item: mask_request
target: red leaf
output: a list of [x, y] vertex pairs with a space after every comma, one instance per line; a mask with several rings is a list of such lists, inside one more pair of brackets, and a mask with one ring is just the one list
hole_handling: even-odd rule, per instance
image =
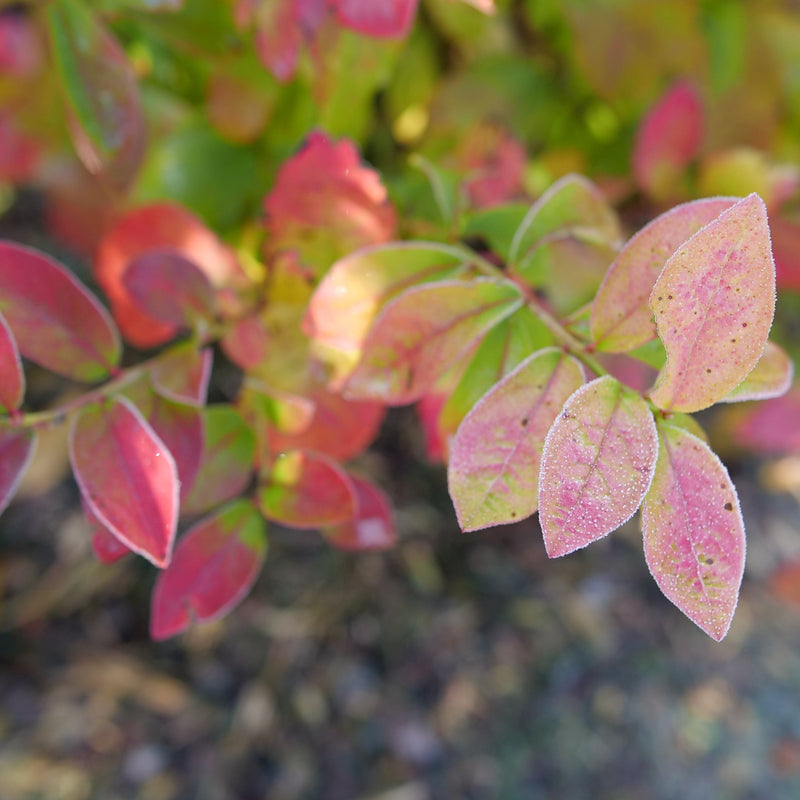
[[18, 79], [24, 79], [34, 76], [44, 64], [44, 50], [40, 36], [32, 19], [25, 15], [5, 13], [0, 18], [0, 72]]
[[224, 616], [247, 595], [255, 582], [266, 554], [266, 533], [264, 521], [249, 502], [240, 499], [194, 525], [178, 542], [172, 562], [158, 577], [152, 596], [150, 632], [153, 640], [162, 640], [180, 633], [194, 621], [207, 622]]
[[419, 0], [335, 0], [336, 15], [342, 25], [369, 36], [380, 38], [402, 38], [408, 34], [413, 24]]
[[235, 497], [247, 487], [251, 480], [254, 468], [255, 438], [253, 433], [236, 410], [230, 406], [218, 405], [203, 409], [203, 448], [200, 458], [200, 466], [195, 478], [182, 499], [182, 512], [189, 514], [204, 513], [220, 503]]
[[305, 451], [296, 450], [279, 455], [274, 463], [266, 481], [261, 487], [258, 494], [259, 506], [265, 517], [290, 527], [299, 528], [317, 528], [345, 522], [355, 517], [357, 508], [357, 500], [352, 481], [338, 464], [326, 456]]
[[704, 138], [703, 102], [696, 90], [687, 83], [681, 82], [671, 88], [648, 113], [638, 130], [633, 151], [633, 172], [639, 186], [657, 199], [666, 199], [677, 193], [676, 178], [681, 179], [686, 168], [698, 154]]
[[158, 203], [139, 208], [126, 214], [108, 232], [98, 246], [94, 267], [95, 276], [111, 302], [113, 313], [125, 338], [137, 347], [148, 348], [162, 344], [175, 336], [176, 326], [163, 323], [144, 313], [133, 300], [123, 282], [123, 277], [131, 261], [138, 256], [153, 250], [173, 250], [184, 256], [201, 269], [215, 288], [241, 280], [241, 268], [234, 253], [194, 215], [179, 205], [171, 203]]
[[0, 313], [0, 405], [8, 412], [18, 409], [24, 397], [25, 389], [25, 378], [17, 345], [13, 335], [4, 317]]
[[0, 309], [13, 333], [22, 355], [54, 372], [77, 381], [92, 382], [106, 378], [116, 365], [120, 357], [121, 345], [118, 333], [106, 310], [88, 290], [65, 268], [43, 253], [9, 242], [0, 242]]
[[782, 397], [761, 402], [749, 408], [747, 414], [736, 423], [731, 433], [732, 438], [741, 446], [758, 453], [779, 454], [786, 454], [800, 451], [800, 388], [796, 387]]
[[775, 260], [777, 285], [779, 289], [792, 289], [800, 292], [800, 223], [796, 220], [790, 220], [780, 216], [776, 216], [770, 219], [773, 254]]
[[82, 497], [81, 500], [84, 516], [90, 528], [92, 536], [91, 541], [92, 548], [97, 558], [101, 563], [108, 564], [113, 563], [131, 552], [125, 545], [102, 524]]
[[514, 136], [497, 125], [483, 124], [471, 130], [469, 134], [462, 139], [456, 158], [468, 176], [464, 186], [473, 207], [477, 209], [491, 208], [519, 196], [523, 190], [523, 175], [527, 160], [525, 148]]
[[269, 232], [268, 252], [293, 249], [298, 251], [303, 261], [321, 273], [336, 259], [362, 246], [388, 241], [395, 236], [397, 215], [387, 199], [387, 193], [377, 172], [362, 165], [356, 147], [347, 139], [335, 143], [323, 133], [313, 132], [302, 150], [282, 165], [272, 190], [266, 198], [264, 204]]
[[12, 118], [7, 114], [0, 112], [0, 178], [15, 183], [20, 183], [30, 180], [39, 159], [40, 147], [35, 141], [18, 130]]
[[28, 429], [21, 429], [0, 425], [0, 513], [4, 510], [17, 490], [34, 454], [37, 439], [35, 431]]
[[230, 327], [226, 332], [220, 343], [222, 350], [229, 359], [243, 370], [253, 369], [263, 362], [267, 355], [271, 335], [258, 315], [253, 315], [239, 321]]
[[207, 392], [212, 366], [213, 353], [210, 347], [198, 349], [196, 342], [188, 341], [176, 345], [158, 359], [151, 372], [151, 378], [155, 389], [159, 394], [176, 402], [202, 407], [206, 402]]
[[84, 500], [98, 520], [125, 545], [160, 567], [166, 566], [170, 559], [177, 524], [179, 480], [175, 461], [163, 442], [134, 406], [128, 400], [118, 397], [106, 404], [86, 407], [72, 422], [69, 445], [71, 464]]
[[356, 493], [357, 507], [355, 518], [335, 526], [323, 528], [321, 532], [329, 543], [342, 550], [357, 551], [390, 549], [397, 543], [397, 534], [389, 502], [384, 493], [373, 484], [356, 476], [350, 475]]
[[176, 251], [168, 250], [151, 250], [133, 258], [123, 276], [123, 284], [132, 299], [144, 313], [163, 323], [181, 328], [194, 329], [200, 324], [213, 321], [215, 314], [215, 300], [214, 291], [205, 273], [190, 260]]

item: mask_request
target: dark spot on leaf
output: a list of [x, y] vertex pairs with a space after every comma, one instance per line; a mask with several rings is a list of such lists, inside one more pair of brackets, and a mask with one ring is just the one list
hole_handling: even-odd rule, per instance
[[658, 299], [660, 301], [664, 298], [661, 296], [659, 296]]
[[732, 511], [733, 510], [733, 506], [732, 503], [728, 502], [724, 504], [724, 509], [728, 511]]
[[518, 512], [512, 511], [510, 515], [512, 518], [516, 518]]
[[529, 424], [529, 419], [526, 417], [521, 420], [521, 424], [524, 428], [525, 427]]
[[707, 368], [706, 371], [707, 374], [710, 374], [711, 373], [711, 369], [709, 368]]
[[714, 559], [712, 558], [707, 558], [706, 557], [705, 562], [707, 565], [713, 565], [714, 563]]
[[748, 323], [744, 322], [742, 324], [743, 329], [747, 327]]

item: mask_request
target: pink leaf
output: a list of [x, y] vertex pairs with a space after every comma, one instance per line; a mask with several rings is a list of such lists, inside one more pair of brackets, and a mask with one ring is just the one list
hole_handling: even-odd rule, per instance
[[263, 201], [269, 235], [267, 246], [270, 253], [295, 249], [303, 261], [321, 275], [336, 259], [362, 246], [389, 241], [396, 232], [396, 215], [378, 173], [362, 164], [356, 147], [348, 140], [335, 142], [322, 132], [313, 132], [302, 150], [283, 164], [279, 171], [273, 189]]
[[255, 368], [266, 359], [270, 343], [270, 334], [264, 323], [258, 315], [252, 315], [240, 320], [229, 327], [221, 340], [220, 345], [227, 358], [242, 369], [247, 370]]
[[795, 387], [782, 397], [759, 403], [748, 410], [743, 419], [738, 420], [731, 432], [732, 439], [739, 445], [757, 453], [780, 454], [794, 453], [800, 450], [800, 388]]
[[36, 250], [8, 242], [0, 242], [0, 309], [13, 333], [22, 355], [52, 371], [77, 381], [91, 382], [104, 379], [112, 372], [120, 357], [121, 345], [118, 332], [107, 312], [97, 300], [76, 278], [57, 262]]
[[727, 633], [735, 610], [744, 569], [745, 551], [745, 534], [736, 491], [723, 464], [703, 441], [682, 429], [660, 424], [659, 429], [661, 447], [654, 477], [643, 504], [642, 522], [646, 560], [653, 577], [665, 596], [713, 639], [720, 641]]
[[337, 17], [342, 25], [369, 36], [380, 38], [401, 38], [407, 35], [412, 27], [419, 0], [333, 0]]
[[542, 455], [539, 483], [539, 514], [547, 552], [550, 557], [561, 556], [582, 548], [613, 531], [630, 518], [639, 506], [650, 485], [658, 452], [658, 437], [650, 409], [640, 395], [626, 388], [611, 376], [604, 376], [582, 386], [568, 399], [546, 438]]
[[655, 316], [658, 333], [667, 351], [667, 362], [651, 394], [651, 399], [659, 408], [691, 412], [705, 408], [718, 401], [743, 381], [762, 356], [772, 322], [775, 303], [775, 273], [766, 208], [758, 195], [752, 194], [727, 210], [693, 236], [671, 256], [654, 286], [649, 304]]
[[656, 329], [648, 302], [654, 285], [667, 260], [686, 240], [737, 202], [739, 198], [709, 198], [694, 201], [677, 206], [657, 217], [630, 239], [610, 267], [593, 303], [591, 315], [592, 338], [600, 350], [611, 352], [628, 352], [656, 337]]
[[119, 397], [106, 404], [86, 407], [72, 422], [69, 445], [71, 464], [84, 500], [98, 520], [125, 545], [160, 567], [166, 566], [170, 560], [177, 522], [179, 481], [175, 461], [163, 442], [134, 406], [127, 400]]
[[200, 324], [213, 322], [215, 314], [215, 300], [214, 291], [206, 275], [190, 260], [176, 251], [166, 250], [151, 250], [140, 255], [132, 260], [123, 276], [123, 283], [133, 300], [143, 312], [163, 323], [181, 328], [194, 329]]
[[180, 633], [194, 621], [207, 622], [224, 616], [246, 596], [255, 582], [266, 554], [266, 530], [264, 522], [250, 502], [238, 500], [196, 524], [182, 536], [177, 545], [172, 562], [158, 577], [152, 596], [150, 633], [153, 640], [162, 640]]
[[719, 402], [736, 402], [748, 400], [761, 400], [782, 396], [791, 386], [794, 370], [792, 360], [784, 350], [775, 343], [768, 341], [762, 357], [741, 384], [736, 387], [723, 397]]
[[186, 493], [182, 500], [182, 512], [189, 514], [204, 513], [220, 503], [233, 498], [247, 488], [252, 478], [254, 469], [255, 438], [253, 433], [236, 410], [230, 406], [216, 405], [203, 410], [204, 427], [203, 432], [203, 447], [200, 457], [199, 468], [192, 483], [188, 485]]
[[104, 526], [88, 506], [84, 498], [80, 498], [85, 519], [89, 525], [92, 537], [91, 544], [96, 557], [101, 563], [108, 564], [114, 563], [132, 551]]
[[15, 494], [24, 475], [33, 457], [37, 439], [35, 431], [28, 429], [20, 429], [0, 424], [0, 513], [4, 510]]
[[357, 506], [356, 494], [351, 480], [338, 464], [326, 456], [305, 451], [296, 450], [279, 455], [273, 465], [266, 481], [261, 487], [258, 494], [259, 507], [265, 517], [290, 527], [299, 528], [317, 528], [345, 522], [355, 517]]
[[671, 88], [648, 113], [638, 130], [633, 151], [633, 172], [639, 186], [649, 194], [659, 199], [665, 199], [676, 193], [676, 176], [681, 177], [688, 166], [698, 154], [702, 145], [705, 131], [702, 101], [696, 90], [687, 83], [681, 82]]
[[17, 410], [23, 401], [25, 390], [25, 378], [17, 345], [12, 332], [4, 318], [0, 313], [0, 405], [8, 412]]
[[566, 401], [585, 381], [580, 363], [555, 348], [547, 348], [531, 355], [487, 392], [463, 420], [452, 443], [448, 475], [449, 489], [461, 527], [465, 532], [521, 520], [536, 512], [538, 505], [540, 461], [546, 435]]
[[151, 371], [151, 377], [154, 387], [159, 394], [176, 402], [202, 407], [206, 401], [208, 385], [211, 373], [213, 354], [211, 348], [207, 347], [198, 349], [197, 342], [187, 341], [174, 346], [160, 357]]
[[354, 519], [333, 526], [322, 528], [321, 532], [328, 542], [339, 549], [353, 551], [380, 550], [392, 548], [397, 543], [397, 534], [389, 502], [384, 493], [370, 482], [356, 476], [350, 475], [357, 498], [357, 510]]
[[522, 302], [518, 289], [509, 283], [487, 279], [476, 279], [471, 282], [445, 281], [411, 288], [388, 303], [376, 319], [365, 343], [363, 357], [345, 385], [345, 393], [353, 397], [381, 400], [390, 405], [400, 405], [418, 400], [450, 366], [476, 346], [488, 331], [519, 308]]

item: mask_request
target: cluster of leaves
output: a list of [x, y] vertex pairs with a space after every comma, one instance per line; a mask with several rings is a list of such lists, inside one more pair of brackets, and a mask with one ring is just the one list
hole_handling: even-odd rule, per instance
[[[431, 456], [447, 462], [449, 487], [461, 527], [468, 531], [539, 515], [549, 556], [569, 554], [619, 527], [641, 507], [646, 561], [664, 594], [714, 639], [722, 639], [731, 623], [744, 567], [744, 530], [734, 485], [691, 414], [714, 404], [780, 396], [792, 382], [791, 360], [769, 337], [775, 305], [775, 269], [767, 215], [797, 189], [794, 174], [766, 170], [765, 198], [738, 188], [696, 201], [686, 172], [701, 150], [700, 97], [685, 83], [672, 90], [639, 128], [631, 161], [640, 195], [670, 205], [628, 241], [609, 197], [626, 197], [618, 182], [565, 175], [529, 205], [526, 147], [489, 112], [519, 107], [513, 87], [543, 82], [527, 65], [498, 61], [458, 87], [482, 115], [457, 134], [464, 106], [427, 113], [440, 57], [435, 35], [414, 23], [418, 0], [101, 0], [53, 0], [40, 8], [0, 15], [0, 175], [12, 184], [32, 183], [44, 193], [50, 229], [88, 256], [112, 314], [65, 268], [36, 249], [0, 242], [0, 364], [2, 387], [0, 509], [10, 501], [33, 454], [39, 429], [69, 420], [71, 461], [98, 558], [107, 562], [136, 552], [161, 569], [152, 597], [151, 633], [161, 639], [228, 612], [253, 586], [266, 552], [266, 522], [318, 530], [333, 546], [353, 550], [390, 548], [397, 537], [388, 498], [350, 462], [371, 445], [388, 406], [416, 403]], [[363, 164], [353, 143], [321, 131], [363, 134], [377, 91], [384, 90], [393, 137], [407, 146], [429, 122], [434, 134], [415, 156], [416, 178], [403, 169], [391, 186], [403, 213], [400, 219], [381, 175]], [[27, 411], [21, 358], [92, 389], [54, 409]], [[484, 25], [498, 9], [489, 0], [429, 0], [425, 10], [466, 51], [475, 19]], [[241, 378], [224, 403], [206, 404], [213, 361], [234, 364]], [[529, 24], [565, 30], [552, 17], [527, 10]], [[122, 341], [147, 354], [122, 367]], [[260, 226], [253, 208], [267, 184]], [[202, 79], [200, 121], [193, 82]], [[741, 172], [737, 159], [715, 175]]]

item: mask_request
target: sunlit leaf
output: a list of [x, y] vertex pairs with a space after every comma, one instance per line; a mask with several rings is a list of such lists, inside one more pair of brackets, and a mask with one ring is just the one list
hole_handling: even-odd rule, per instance
[[267, 550], [266, 527], [263, 519], [249, 501], [238, 500], [198, 522], [180, 538], [169, 566], [159, 574], [152, 596], [150, 631], [152, 639], [161, 640], [180, 633], [194, 621], [205, 622], [223, 617], [246, 596], [257, 578]]
[[18, 348], [12, 332], [1, 313], [0, 315], [0, 404], [6, 412], [17, 410], [23, 401], [25, 390], [25, 378]]
[[357, 500], [352, 481], [338, 464], [327, 456], [310, 452], [296, 450], [279, 455], [258, 491], [257, 498], [260, 510], [269, 519], [293, 528], [316, 528], [345, 522], [355, 517], [357, 510]]
[[649, 304], [652, 289], [668, 258], [691, 236], [737, 202], [738, 198], [725, 197], [701, 199], [677, 206], [655, 218], [629, 240], [610, 267], [593, 303], [591, 315], [592, 339], [599, 349], [610, 352], [628, 352], [656, 337], [656, 330]]
[[124, 283], [123, 277], [131, 261], [150, 251], [174, 250], [188, 259], [201, 269], [215, 288], [235, 283], [243, 278], [242, 271], [233, 251], [228, 247], [192, 213], [175, 203], [157, 203], [132, 210], [119, 219], [104, 236], [98, 247], [94, 265], [95, 276], [111, 302], [114, 317], [126, 339], [136, 347], [151, 347], [159, 345], [174, 337], [177, 326], [163, 323], [143, 312], [131, 297]]
[[671, 88], [650, 111], [643, 121], [637, 133], [633, 153], [633, 172], [639, 186], [652, 196], [662, 200], [680, 194], [680, 185], [686, 168], [698, 154], [703, 142], [705, 131], [702, 100], [696, 90], [686, 82], [680, 82]]
[[477, 279], [471, 282], [446, 281], [411, 288], [388, 303], [377, 317], [365, 343], [362, 359], [346, 383], [345, 392], [354, 397], [380, 400], [391, 405], [401, 405], [419, 399], [450, 366], [473, 348], [490, 329], [522, 306], [522, 299], [517, 288], [506, 282], [489, 279]]
[[200, 457], [199, 468], [182, 501], [181, 512], [187, 514], [204, 513], [220, 503], [233, 498], [246, 489], [252, 478], [254, 469], [255, 439], [253, 432], [236, 409], [225, 405], [214, 405], [203, 409], [203, 447]]
[[737, 203], [699, 231], [671, 256], [654, 286], [650, 300], [658, 331], [667, 353], [667, 362], [651, 395], [652, 401], [661, 408], [690, 412], [700, 410], [718, 401], [744, 380], [762, 356], [772, 322], [775, 302], [775, 269], [771, 251], [766, 209], [760, 198], [753, 194]]
[[77, 153], [90, 172], [103, 174], [115, 187], [126, 190], [135, 176], [144, 154], [145, 128], [137, 78], [120, 44], [81, 0], [56, 0], [47, 5], [45, 10], [55, 63], [73, 119], [71, 130]]
[[413, 23], [419, 0], [335, 0], [334, 7], [338, 21], [343, 25], [365, 35], [381, 38], [400, 38], [407, 35]]
[[151, 377], [154, 388], [163, 396], [179, 403], [201, 406], [205, 404], [212, 365], [213, 353], [210, 347], [199, 348], [195, 342], [189, 341], [176, 345], [158, 359], [151, 372]]
[[123, 284], [132, 299], [144, 313], [165, 324], [188, 329], [196, 328], [200, 323], [213, 321], [215, 314], [215, 300], [214, 291], [205, 273], [190, 260], [175, 250], [151, 250], [136, 257], [129, 264], [123, 276]]
[[372, 483], [356, 476], [350, 475], [357, 499], [357, 510], [354, 519], [333, 526], [322, 528], [321, 533], [329, 543], [340, 549], [355, 551], [380, 550], [394, 547], [397, 541], [397, 533], [390, 505], [384, 493]]
[[546, 435], [566, 401], [585, 381], [580, 363], [555, 348], [547, 348], [531, 355], [484, 395], [462, 422], [452, 443], [448, 474], [449, 490], [455, 506], [460, 526], [466, 531], [522, 520], [537, 510], [541, 456]]
[[638, 508], [650, 484], [658, 452], [658, 437], [650, 409], [640, 395], [626, 388], [611, 376], [604, 376], [582, 386], [567, 401], [547, 436], [542, 454], [539, 484], [539, 515], [547, 552], [550, 557], [565, 555], [603, 537], [626, 522]]
[[679, 428], [659, 425], [660, 447], [658, 462], [651, 486], [643, 502], [642, 517], [645, 555], [649, 569], [664, 595], [711, 637], [719, 641], [727, 634], [736, 605], [744, 569], [745, 551], [745, 534], [737, 495], [726, 469], [704, 441]]
[[599, 189], [589, 181], [581, 176], [570, 174], [557, 181], [533, 204], [514, 235], [509, 252], [509, 260], [513, 263], [524, 257], [534, 246], [541, 245], [544, 237], [587, 236], [608, 243], [617, 242], [621, 237], [619, 222], [615, 213]]
[[760, 400], [777, 397], [784, 394], [790, 387], [794, 373], [794, 369], [792, 361], [786, 352], [774, 342], [768, 341], [762, 356], [753, 369], [743, 381], [720, 400], [720, 402], [737, 402], [747, 400]]
[[0, 425], [0, 513], [4, 510], [13, 497], [34, 455], [37, 439], [35, 430], [17, 428], [6, 425]]
[[105, 309], [97, 300], [66, 268], [39, 251], [9, 242], [0, 242], [0, 311], [10, 327], [22, 355], [54, 372], [77, 381], [90, 382], [105, 379], [115, 367], [121, 354], [121, 344], [117, 330]]
[[84, 500], [98, 520], [126, 546], [162, 568], [169, 563], [177, 524], [179, 481], [175, 461], [163, 442], [134, 406], [127, 399], [117, 398], [102, 405], [87, 406], [74, 418], [70, 432], [69, 448], [72, 467]]

